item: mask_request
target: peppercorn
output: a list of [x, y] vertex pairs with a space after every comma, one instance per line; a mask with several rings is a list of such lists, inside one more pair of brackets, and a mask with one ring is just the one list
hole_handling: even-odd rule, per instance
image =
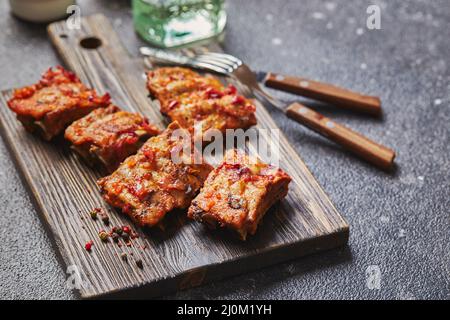
[[123, 231], [121, 227], [113, 227], [112, 230], [113, 232], [120, 236], [121, 235]]
[[139, 260], [136, 260], [136, 264], [138, 268], [143, 269], [143, 263], [141, 259], [137, 259]]
[[130, 227], [126, 226], [123, 226], [122, 228], [123, 232], [124, 232], [128, 234], [132, 231], [131, 230]]
[[126, 262], [127, 263], [128, 262], [128, 258], [126, 253], [122, 253], [121, 256], [122, 261]]
[[105, 225], [109, 225], [109, 218], [105, 213], [101, 218], [102, 220]]
[[101, 230], [98, 235], [99, 235], [99, 237], [103, 242], [107, 242], [108, 240], [108, 234], [103, 230]]
[[97, 209], [96, 211], [95, 209], [91, 211], [90, 214], [91, 218], [94, 220], [98, 219], [97, 218]]
[[117, 243], [118, 242], [120, 237], [117, 233], [113, 232], [111, 235], [111, 237], [113, 240], [113, 241]]
[[86, 243], [85, 246], [86, 251], [89, 251], [90, 252], [92, 247], [93, 243], [94, 242], [90, 241]]

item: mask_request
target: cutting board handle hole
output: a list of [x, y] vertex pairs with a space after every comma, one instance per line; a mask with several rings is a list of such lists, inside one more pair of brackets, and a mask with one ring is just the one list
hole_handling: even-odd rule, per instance
[[99, 38], [95, 37], [88, 37], [80, 40], [80, 46], [86, 49], [96, 49], [102, 45], [102, 41]]
[[68, 37], [68, 35], [66, 34], [60, 34], [59, 37], [63, 39], [67, 39]]

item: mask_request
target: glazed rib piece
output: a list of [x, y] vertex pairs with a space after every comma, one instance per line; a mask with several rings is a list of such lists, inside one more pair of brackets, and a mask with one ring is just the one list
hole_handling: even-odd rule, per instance
[[212, 167], [203, 161], [199, 164], [193, 164], [191, 155], [185, 158], [185, 162], [178, 163], [173, 156], [179, 152], [184, 147], [183, 140], [175, 139], [175, 133], [187, 134], [186, 130], [182, 129], [175, 121], [163, 132], [159, 135], [149, 139], [136, 154], [127, 158], [114, 173], [99, 180], [98, 184], [105, 200], [111, 205], [119, 208], [141, 226], [155, 226], [169, 212], [177, 208], [181, 209], [187, 208], [194, 197], [203, 184]]
[[101, 164], [110, 172], [116, 169], [121, 162], [131, 155], [137, 152], [138, 150], [149, 137], [159, 134], [161, 132], [154, 126], [149, 124], [148, 120], [137, 114], [120, 110], [117, 106], [111, 105], [109, 107], [96, 109], [86, 116], [76, 121], [65, 130], [65, 138], [72, 143], [72, 148], [86, 160], [90, 165]]
[[268, 209], [276, 202], [286, 196], [291, 179], [285, 172], [278, 168], [263, 163], [258, 159], [250, 157], [236, 150], [231, 150], [226, 153], [224, 161], [221, 165], [210, 173], [199, 195], [193, 200], [188, 212], [188, 217], [204, 223], [213, 228], [217, 226], [229, 228], [237, 232], [241, 239], [245, 240], [248, 234], [254, 234], [260, 221]]
[[175, 67], [166, 67], [164, 68], [160, 68], [148, 72], [147, 77], [148, 82], [147, 83], [150, 93], [161, 102], [161, 109], [166, 110], [171, 101], [183, 95], [185, 95], [193, 91], [204, 90], [210, 87], [218, 90], [224, 87], [221, 82], [214, 78], [209, 76], [201, 76], [197, 73], [187, 68]]
[[216, 129], [224, 133], [226, 129], [246, 129], [256, 124], [255, 107], [249, 100], [239, 95], [235, 87], [231, 86], [225, 87], [215, 78], [200, 75], [186, 68], [172, 67], [162, 68], [149, 72], [147, 85], [151, 94], [160, 101], [161, 107], [161, 112], [166, 115], [173, 121], [178, 121], [181, 126], [188, 129], [192, 134], [195, 126], [202, 126], [203, 133], [209, 129]]
[[98, 96], [95, 90], [89, 89], [82, 84], [75, 74], [60, 67], [53, 69], [51, 68], [44, 73], [41, 80], [36, 84], [30, 86], [15, 90], [12, 98], [7, 102], [10, 109], [16, 113], [18, 119], [28, 131], [33, 132], [37, 131], [42, 135], [44, 139], [49, 140], [59, 134], [70, 124], [74, 121], [86, 115], [96, 108], [107, 107], [110, 103], [110, 98], [108, 94], [102, 96]]

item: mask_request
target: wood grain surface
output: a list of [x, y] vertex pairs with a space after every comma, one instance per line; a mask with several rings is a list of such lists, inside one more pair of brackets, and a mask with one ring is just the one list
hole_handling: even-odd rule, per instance
[[[27, 133], [5, 104], [11, 93], [7, 91], [0, 96], [1, 109], [0, 120], [2, 134], [22, 173], [51, 232], [55, 238], [57, 247], [67, 267], [76, 268], [82, 279], [80, 291], [81, 297], [137, 297], [148, 297], [162, 295], [172, 291], [187, 288], [318, 251], [332, 248], [346, 244], [349, 236], [349, 227], [284, 136], [280, 139], [280, 165], [293, 178], [287, 198], [272, 208], [267, 214], [256, 235], [243, 242], [234, 238], [224, 231], [209, 231], [201, 224], [187, 220], [184, 212], [174, 212], [168, 215], [165, 222], [165, 229], [137, 230], [140, 236], [131, 247], [102, 242], [98, 237], [98, 230], [106, 228], [100, 220], [93, 221], [88, 214], [95, 207], [104, 208], [109, 214], [111, 226], [132, 224], [128, 218], [112, 209], [102, 200], [95, 182], [101, 173], [90, 168], [72, 152], [64, 141], [45, 142]], [[162, 128], [167, 124], [159, 112], [157, 105], [148, 98], [144, 79], [145, 68], [142, 58], [131, 58], [121, 43], [108, 20], [102, 14], [82, 18], [81, 30], [68, 30], [64, 21], [49, 26], [50, 37], [66, 66], [78, 74], [82, 81], [102, 92], [110, 92], [114, 102], [124, 109], [141, 113]], [[276, 125], [264, 107], [257, 102], [258, 128], [277, 129]], [[81, 40], [90, 37], [101, 39], [102, 45], [94, 50], [79, 46]], [[94, 244], [90, 253], [84, 249], [84, 244], [92, 239]], [[120, 255], [125, 252], [129, 255], [128, 264], [121, 260]], [[143, 261], [143, 269], [138, 268], [135, 263], [139, 258]]]

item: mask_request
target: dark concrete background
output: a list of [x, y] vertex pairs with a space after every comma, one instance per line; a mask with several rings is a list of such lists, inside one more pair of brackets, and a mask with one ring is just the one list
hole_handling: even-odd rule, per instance
[[[276, 112], [274, 116], [332, 200], [351, 225], [351, 237], [347, 248], [318, 254], [173, 295], [168, 298], [210, 298], [233, 299], [259, 298], [294, 299], [361, 299], [407, 299], [450, 298], [450, 161], [449, 157], [450, 97], [450, 5], [448, 0], [432, 1], [313, 1], [227, 0], [229, 17], [225, 46], [227, 51], [240, 57], [256, 69], [299, 75], [336, 84], [382, 97], [385, 114], [383, 121], [326, 107], [320, 107], [320, 111], [396, 150], [398, 167], [394, 174], [386, 174], [362, 162]], [[64, 287], [65, 273], [52, 245], [51, 236], [46, 232], [4, 144], [0, 138], [0, 298], [15, 299], [77, 298]], [[4, 89], [34, 82], [45, 69], [60, 62], [47, 39], [45, 27], [26, 24], [10, 16], [7, 1], [0, 1], [0, 88]], [[139, 42], [132, 29], [129, 1], [85, 1], [79, 1], [83, 15], [101, 12], [110, 17], [130, 51], [136, 55]], [[366, 30], [366, 7], [377, 2], [382, 8], [382, 30]], [[366, 271], [376, 265], [381, 270], [381, 286], [379, 290], [368, 289]]]

